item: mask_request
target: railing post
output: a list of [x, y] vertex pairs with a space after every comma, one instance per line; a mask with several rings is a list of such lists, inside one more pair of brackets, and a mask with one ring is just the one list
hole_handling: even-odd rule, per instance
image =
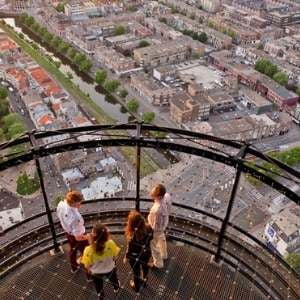
[[[34, 153], [34, 158], [39, 178], [40, 185], [44, 201], [45, 208], [51, 233], [52, 237], [53, 244], [54, 250], [58, 252], [59, 250], [59, 244], [58, 246], [56, 235], [55, 228], [50, 207], [49, 208], [49, 204], [45, 187], [42, 171], [40, 162], [39, 158], [36, 158]], [[31, 131], [31, 133], [29, 133], [30, 142], [32, 147], [35, 147], [38, 145], [34, 135]], [[34, 148], [33, 149], [34, 152]]]
[[[229, 201], [225, 217], [224, 217], [220, 231], [218, 240], [216, 256], [215, 254], [214, 258], [215, 262], [219, 263], [221, 257], [221, 253], [224, 239], [226, 231], [230, 217], [234, 202], [240, 178], [241, 173], [241, 169], [240, 165], [238, 165], [236, 174]], [[239, 152], [236, 156], [236, 159], [240, 158], [243, 159], [246, 155], [247, 153], [248, 143], [241, 148]]]
[[137, 141], [136, 150], [136, 200], [135, 209], [138, 211], [140, 211], [140, 176], [141, 158], [141, 148], [139, 143], [141, 135], [141, 129], [142, 125], [139, 121], [137, 124], [137, 130], [136, 137]]

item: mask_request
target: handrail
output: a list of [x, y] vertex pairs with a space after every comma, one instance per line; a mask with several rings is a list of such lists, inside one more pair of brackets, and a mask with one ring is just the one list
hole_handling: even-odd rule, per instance
[[[236, 225], [229, 221], [228, 226], [236, 230], [240, 233], [248, 238], [253, 241], [275, 258], [289, 270], [291, 270], [300, 280], [300, 277], [298, 273], [288, 265], [286, 261], [275, 252], [270, 249], [262, 242], [240, 227]], [[220, 222], [221, 223], [224, 219], [220, 217], [198, 208], [175, 202], [171, 204], [176, 208], [186, 209], [186, 210], [206, 216]], [[124, 198], [116, 197], [110, 198], [104, 198], [88, 200], [83, 202], [83, 205], [86, 205], [96, 203], [103, 203], [115, 201], [135, 201], [135, 197], [122, 197]], [[15, 224], [1, 232], [0, 236], [14, 229], [19, 226], [23, 225], [42, 216], [44, 216], [47, 214], [43, 212], [26, 219], [16, 224]], [[198, 224], [199, 225], [203, 224], [192, 218], [189, 218], [183, 215], [180, 215], [179, 218], [188, 220]], [[143, 203], [149, 203], [152, 201], [148, 198], [142, 198], [139, 200]], [[118, 211], [120, 212], [125, 212], [130, 209], [134, 209], [134, 204], [131, 208], [125, 208]], [[95, 212], [93, 213], [82, 213], [83, 216], [87, 217], [97, 213]], [[110, 212], [114, 212], [109, 209], [103, 211], [103, 213]], [[174, 219], [179, 217], [175, 215], [171, 215]], [[52, 209], [51, 212], [54, 213], [57, 209]], [[57, 220], [54, 224], [58, 224]], [[224, 237], [228, 237], [227, 233]], [[142, 209], [143, 213], [146, 211]]]
[[[245, 143], [237, 141], [222, 138], [214, 136], [201, 133], [194, 132], [182, 129], [173, 128], [167, 127], [158, 127], [154, 125], [146, 124], [140, 124], [142, 130], [153, 131], [157, 131], [177, 134], [189, 137], [216, 142], [217, 143], [237, 149], [241, 149], [241, 148]], [[71, 133], [76, 133], [88, 131], [104, 131], [108, 130], [112, 131], [121, 130], [132, 130], [136, 129], [136, 124], [132, 123], [127, 124], [105, 125], [95, 125], [76, 127], [72, 128], [60, 129], [53, 131], [39, 131], [27, 132], [33, 135], [38, 140], [43, 138]], [[248, 153], [268, 162], [272, 162], [277, 165], [285, 171], [299, 178], [300, 178], [300, 172], [286, 165], [278, 160], [266, 155], [255, 149], [250, 145], [248, 148]], [[15, 146], [24, 143], [29, 143], [30, 141], [29, 134], [27, 135], [25, 132], [24, 136], [11, 141], [0, 144], [0, 148], [4, 149], [8, 147]]]
[[300, 196], [276, 180], [258, 171], [254, 168], [246, 164], [248, 163], [241, 159], [233, 157], [227, 157], [218, 153], [203, 149], [175, 143], [163, 142], [145, 138], [141, 140], [131, 139], [120, 139], [116, 138], [116, 139], [93, 140], [81, 142], [75, 142], [57, 145], [47, 148], [40, 146], [30, 150], [32, 151], [16, 157], [0, 162], [0, 171], [13, 166], [17, 166], [25, 162], [27, 162], [38, 157], [45, 157], [49, 155], [85, 148], [106, 147], [130, 146], [134, 147], [138, 145], [145, 148], [157, 148], [168, 150], [181, 151], [179, 152], [195, 155], [219, 162], [235, 168], [239, 167], [241, 171], [249, 174], [283, 194], [298, 205], [300, 202]]

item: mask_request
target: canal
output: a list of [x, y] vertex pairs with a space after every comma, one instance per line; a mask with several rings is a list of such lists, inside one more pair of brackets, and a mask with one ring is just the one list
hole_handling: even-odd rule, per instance
[[[77, 69], [75, 65], [70, 64], [66, 59], [57, 53], [52, 52], [49, 47], [45, 48], [42, 41], [38, 41], [39, 46], [46, 55], [51, 56], [55, 60], [59, 60], [61, 64], [59, 69], [66, 75], [71, 74], [73, 83], [79, 87], [84, 93], [88, 94], [91, 99], [100, 107], [102, 108], [105, 113], [117, 121], [121, 123], [125, 123], [131, 120], [131, 116], [126, 112], [126, 110], [119, 102], [109, 95], [105, 95], [101, 87], [97, 86], [91, 80], [87, 75]], [[33, 42], [36, 41], [30, 32], [22, 29], [17, 23], [14, 18], [5, 18], [4, 21], [9, 25], [13, 27], [16, 32], [24, 34], [24, 37], [28, 40]]]
[[[106, 94], [102, 87], [95, 84], [88, 75], [82, 72], [65, 57], [48, 46], [46, 47], [45, 43], [30, 31], [25, 28], [23, 28], [18, 24], [17, 19], [11, 18], [4, 18], [3, 20], [9, 25], [13, 27], [15, 31], [24, 35], [25, 39], [31, 42], [36, 42], [45, 55], [50, 57], [54, 60], [60, 62], [59, 70], [67, 76], [71, 75], [72, 81], [77, 86], [86, 94], [108, 115], [119, 123], [126, 123], [133, 120], [133, 118], [121, 104], [112, 96]], [[167, 166], [166, 160], [167, 161], [172, 164], [178, 162], [178, 158], [169, 151], [168, 150], [156, 149], [163, 157], [159, 156], [155, 151], [151, 151], [159, 162], [160, 160], [162, 165]]]

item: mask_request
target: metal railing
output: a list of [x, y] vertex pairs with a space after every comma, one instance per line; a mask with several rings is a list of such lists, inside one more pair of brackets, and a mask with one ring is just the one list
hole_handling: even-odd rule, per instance
[[[210, 218], [220, 223], [215, 251], [209, 250], [214, 256], [215, 261], [225, 260], [223, 242], [227, 239], [232, 239], [227, 231], [228, 227], [234, 229], [240, 234], [250, 239], [261, 248], [266, 251], [296, 277], [297, 275], [280, 256], [273, 252], [263, 243], [243, 229], [229, 222], [236, 195], [241, 173], [246, 173], [266, 184], [283, 194], [296, 204], [300, 205], [300, 199], [299, 195], [275, 179], [259, 171], [256, 167], [251, 165], [244, 159], [248, 154], [273, 164], [280, 168], [292, 177], [299, 179], [300, 173], [279, 161], [256, 150], [249, 144], [215, 137], [179, 129], [165, 128], [139, 123], [117, 125], [99, 125], [40, 132], [30, 132], [15, 140], [0, 145], [2, 150], [25, 143], [31, 144], [27, 150], [11, 157], [4, 157], [0, 163], [0, 171], [29, 161], [34, 159], [36, 165], [45, 206], [45, 211], [22, 221], [2, 231], [1, 235], [5, 235], [13, 230], [41, 217], [46, 217], [51, 234], [51, 239], [53, 244], [50, 248], [58, 251], [59, 246], [55, 223], [52, 215], [54, 211], [50, 209], [45, 188], [43, 173], [41, 167], [40, 158], [50, 155], [80, 149], [86, 149], [98, 147], [120, 147], [125, 146], [136, 147], [136, 192], [134, 198], [121, 198], [126, 201], [134, 201], [136, 210], [141, 210], [141, 204], [146, 200], [140, 198], [141, 148], [157, 148], [176, 151], [201, 157], [221, 163], [236, 169], [234, 182], [224, 218], [217, 216], [206, 211], [179, 203], [174, 203], [175, 208], [187, 210]], [[235, 149], [237, 153], [233, 155], [209, 146], [205, 149], [186, 144], [172, 143], [164, 138], [155, 138], [143, 133], [150, 132], [162, 132], [175, 135], [186, 141], [193, 141], [197, 140], [206, 141]], [[63, 143], [43, 143], [43, 139], [68, 134], [97, 134], [101, 133], [103, 138], [78, 142], [66, 139]], [[105, 202], [105, 199], [85, 201], [85, 204]], [[129, 132], [135, 131], [135, 134], [120, 134], [120, 131]], [[109, 201], [119, 201], [120, 199], [109, 198]]]

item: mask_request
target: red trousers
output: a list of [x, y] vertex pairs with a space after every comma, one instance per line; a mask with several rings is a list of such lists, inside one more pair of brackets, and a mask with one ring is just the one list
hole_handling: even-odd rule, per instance
[[67, 234], [66, 233], [67, 239], [70, 245], [70, 249], [69, 256], [72, 270], [75, 270], [80, 265], [78, 265], [76, 260], [77, 258], [77, 251], [81, 253], [79, 254], [82, 254], [86, 246], [90, 245], [89, 244], [87, 240], [77, 241], [75, 237], [73, 235]]

